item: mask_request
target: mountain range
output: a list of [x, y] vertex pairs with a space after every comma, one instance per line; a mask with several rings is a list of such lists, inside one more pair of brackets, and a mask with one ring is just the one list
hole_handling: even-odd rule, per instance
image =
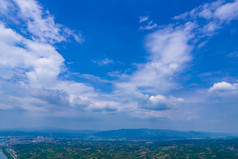
[[218, 133], [205, 132], [191, 131], [182, 131], [163, 129], [127, 129], [111, 130], [107, 131], [85, 130], [69, 130], [53, 129], [51, 130], [1, 130], [0, 132], [0, 136], [16, 136], [33, 137], [40, 136], [58, 138], [72, 138], [102, 140], [164, 140], [187, 139], [202, 139], [223, 138], [233, 138], [238, 137], [238, 134]]

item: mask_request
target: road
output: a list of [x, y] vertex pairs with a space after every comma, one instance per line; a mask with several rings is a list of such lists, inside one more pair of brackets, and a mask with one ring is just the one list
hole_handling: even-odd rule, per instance
[[17, 159], [7, 148], [6, 151], [14, 158], [12, 159]]

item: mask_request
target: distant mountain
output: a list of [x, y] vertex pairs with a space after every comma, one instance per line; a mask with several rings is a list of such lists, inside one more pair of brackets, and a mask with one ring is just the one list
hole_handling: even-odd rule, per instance
[[237, 135], [228, 134], [222, 133], [213, 133], [205, 132], [185, 131], [168, 130], [160, 129], [121, 129], [119, 130], [104, 131], [96, 133], [95, 132], [94, 136], [103, 139], [118, 139], [137, 140], [150, 140], [169, 139], [182, 139], [201, 138], [222, 138], [233, 137], [237, 137]]
[[59, 130], [53, 129], [55, 130], [4, 130], [0, 130], [0, 136], [22, 136], [31, 138], [32, 137], [42, 136], [46, 137], [61, 138], [74, 138], [85, 139], [108, 140], [132, 140], [143, 141], [147, 140], [147, 141], [151, 140], [155, 141], [168, 140], [191, 139], [200, 138], [200, 139], [223, 138], [231, 138], [238, 137], [238, 135], [237, 134], [215, 133], [204, 132], [188, 131], [178, 131], [174, 130], [158, 129], [124, 129], [105, 131], [83, 130], [69, 130], [57, 129]]

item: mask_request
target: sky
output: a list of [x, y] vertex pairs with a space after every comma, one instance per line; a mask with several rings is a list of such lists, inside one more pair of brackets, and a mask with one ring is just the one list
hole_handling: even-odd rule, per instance
[[43, 128], [53, 128], [87, 130], [106, 130], [126, 128], [139, 128], [166, 129], [238, 133], [238, 43], [238, 0], [199, 0], [195, 1], [187, 0], [109, 0], [100, 1], [96, 0], [72, 0], [68, 1], [60, 0], [0, 0], [0, 129]]

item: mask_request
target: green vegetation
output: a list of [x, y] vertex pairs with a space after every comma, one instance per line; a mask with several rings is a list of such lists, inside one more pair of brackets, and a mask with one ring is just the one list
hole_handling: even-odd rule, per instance
[[151, 143], [153, 142], [119, 141], [100, 141], [90, 140], [86, 141], [74, 140], [56, 140], [51, 143], [40, 143], [34, 144], [16, 145], [12, 147], [17, 153], [19, 159], [51, 159], [62, 158], [73, 159], [77, 158], [86, 159], [86, 158], [99, 159], [103, 158], [110, 159], [116, 158], [120, 159], [135, 158], [162, 158], [167, 159], [175, 158], [180, 159], [189, 158], [193, 159], [206, 158], [214, 158], [227, 159], [238, 158], [238, 139], [221, 139], [207, 140], [184, 140], [157, 142]]

